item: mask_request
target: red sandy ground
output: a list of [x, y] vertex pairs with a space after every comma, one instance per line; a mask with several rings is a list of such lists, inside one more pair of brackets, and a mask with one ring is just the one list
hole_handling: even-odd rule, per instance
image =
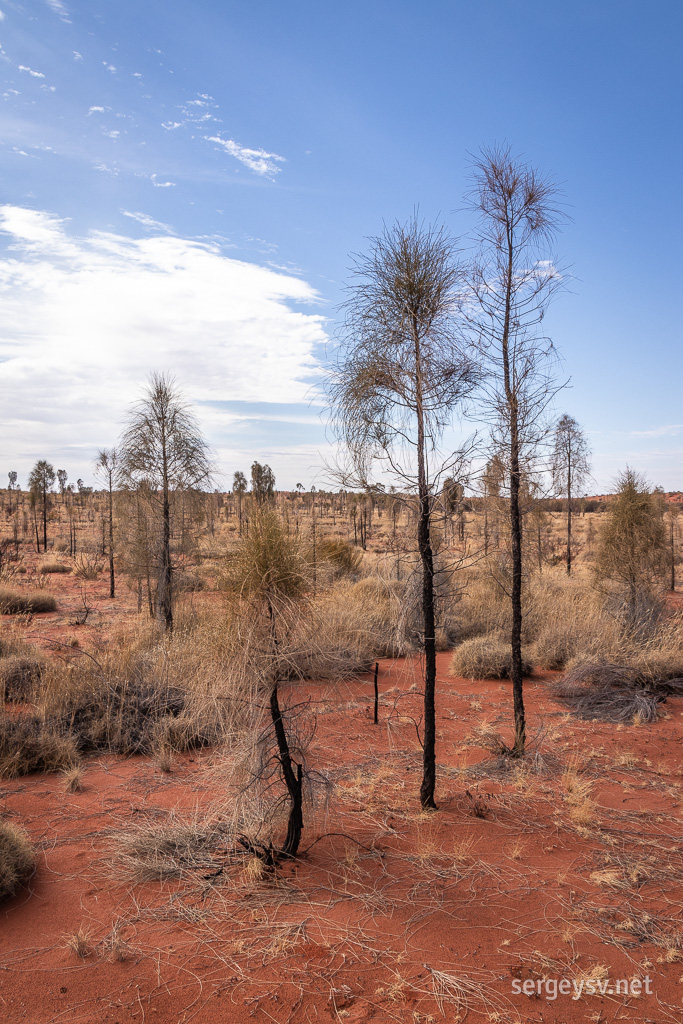
[[[248, 882], [221, 868], [220, 853], [178, 881], [135, 883], [111, 863], [118, 830], [140, 821], [163, 821], [173, 807], [189, 813], [217, 797], [216, 781], [205, 770], [214, 754], [180, 758], [171, 774], [163, 774], [148, 758], [107, 757], [86, 761], [83, 792], [66, 795], [59, 776], [32, 776], [0, 784], [0, 813], [27, 828], [39, 849], [38, 868], [29, 888], [0, 909], [0, 1018], [4, 1024], [163, 1022], [348, 1022], [482, 1021], [611, 1024], [615, 1021], [678, 1022], [683, 1019], [683, 926], [680, 887], [683, 875], [680, 752], [683, 700], [669, 700], [663, 719], [652, 725], [621, 728], [570, 719], [548, 695], [545, 678], [534, 676], [525, 687], [532, 752], [524, 766], [501, 766], [481, 743], [481, 723], [509, 737], [510, 684], [449, 678], [446, 653], [438, 662], [438, 813], [421, 813], [417, 802], [422, 763], [414, 722], [420, 719], [418, 660], [380, 662], [380, 725], [372, 725], [371, 677], [347, 685], [307, 684], [292, 688], [291, 701], [310, 698], [318, 727], [307, 759], [334, 784], [328, 805], [307, 821], [301, 859], [264, 880]], [[513, 980], [580, 977], [652, 978], [652, 996], [515, 996]], [[65, 577], [54, 582], [62, 605], [59, 615], [35, 617], [26, 632], [95, 642], [101, 630], [69, 626], [69, 601], [77, 605], [78, 589]], [[572, 819], [566, 775], [568, 767], [593, 786], [583, 821]], [[80, 927], [90, 930], [90, 952], [80, 959], [65, 943]], [[105, 618], [113, 611], [102, 580], [88, 589]], [[113, 929], [126, 944], [122, 962], [112, 958], [108, 941]], [[124, 594], [117, 614], [130, 614], [130, 598]]]

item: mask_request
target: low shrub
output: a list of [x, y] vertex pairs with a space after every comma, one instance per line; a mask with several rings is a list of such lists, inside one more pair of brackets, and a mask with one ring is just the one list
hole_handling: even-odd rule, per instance
[[35, 869], [35, 854], [34, 849], [27, 835], [21, 830], [8, 821], [0, 819], [0, 902], [5, 900], [16, 894], [22, 884], [29, 880]]
[[71, 567], [61, 562], [54, 560], [56, 561], [44, 562], [38, 567], [38, 571], [42, 574], [63, 574], [71, 572]]
[[58, 734], [39, 716], [21, 715], [15, 716], [7, 715], [0, 717], [0, 778], [13, 778], [37, 772], [50, 772], [68, 769], [78, 762], [79, 758], [77, 747], [73, 737]]
[[42, 663], [36, 659], [14, 655], [0, 660], [0, 698], [7, 702], [23, 703], [31, 701], [35, 698], [43, 673], [44, 667]]
[[25, 594], [1, 588], [0, 593], [0, 614], [19, 614], [32, 613], [37, 614], [56, 611], [57, 603], [53, 596], [45, 594]]
[[[510, 678], [512, 666], [511, 644], [502, 639], [498, 634], [474, 637], [461, 643], [454, 651], [449, 668], [449, 675], [473, 679], [505, 679]], [[533, 669], [532, 665], [523, 657], [523, 675], [530, 675]]]
[[81, 554], [76, 557], [72, 570], [72, 574], [79, 579], [90, 580], [96, 579], [102, 570], [102, 564], [96, 557], [86, 554]]
[[636, 665], [600, 664], [587, 663], [576, 665], [566, 673], [562, 680], [553, 687], [553, 692], [576, 716], [584, 719], [620, 723], [647, 723], [655, 721], [659, 716], [658, 706], [670, 695], [683, 696], [683, 677], [662, 676], [657, 677], [652, 674], [651, 669]]

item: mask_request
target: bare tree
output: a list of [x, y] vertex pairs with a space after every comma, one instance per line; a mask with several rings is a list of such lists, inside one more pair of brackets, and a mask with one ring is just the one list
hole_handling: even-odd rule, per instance
[[512, 575], [510, 593], [512, 617], [511, 641], [515, 736], [512, 754], [521, 755], [526, 747], [521, 644], [522, 620], [522, 512], [520, 508], [520, 486], [523, 472], [529, 470], [547, 429], [543, 413], [557, 389], [552, 372], [553, 343], [542, 334], [542, 323], [550, 300], [562, 282], [548, 247], [555, 236], [560, 218], [555, 185], [536, 170], [512, 157], [509, 147], [483, 149], [474, 169], [470, 208], [479, 215], [478, 252], [470, 269], [468, 287], [463, 293], [462, 310], [472, 329], [473, 339], [485, 367], [484, 399], [487, 415], [491, 423], [493, 449], [505, 462], [508, 477]]
[[67, 471], [63, 469], [57, 469], [57, 476], [60, 492], [63, 500], [67, 485], [68, 475]]
[[572, 498], [583, 485], [590, 473], [590, 450], [586, 439], [577, 421], [565, 413], [559, 420], [554, 431], [554, 444], [552, 462], [553, 479], [556, 491], [567, 499], [567, 548], [566, 552], [567, 574], [571, 574], [572, 557], [571, 544], [572, 520]]
[[454, 292], [461, 279], [453, 242], [442, 228], [426, 227], [414, 217], [404, 225], [397, 224], [371, 240], [367, 255], [355, 257], [338, 363], [330, 379], [330, 397], [337, 431], [350, 453], [353, 472], [346, 482], [367, 491], [373, 465], [401, 481], [401, 493], [417, 493], [417, 541], [422, 575], [421, 600], [425, 669], [423, 771], [420, 797], [423, 808], [434, 808], [436, 768], [435, 688], [436, 674], [434, 555], [430, 529], [434, 502], [443, 475], [454, 470], [459, 458], [444, 459], [437, 447], [454, 409], [472, 392], [476, 374], [472, 362], [464, 356], [456, 340]]
[[130, 410], [127, 426], [121, 438], [119, 453], [122, 483], [135, 488], [143, 485], [155, 510], [160, 536], [157, 569], [157, 590], [156, 613], [168, 631], [173, 628], [173, 565], [171, 555], [171, 500], [173, 495], [183, 491], [206, 486], [210, 480], [211, 470], [209, 447], [201, 432], [196, 419], [185, 404], [181, 391], [173, 378], [164, 374], [152, 373], [142, 398]]
[[43, 550], [47, 552], [47, 518], [49, 506], [49, 493], [55, 481], [55, 472], [53, 466], [45, 460], [39, 460], [29, 474], [28, 485], [36, 506], [40, 503], [42, 513], [43, 531]]
[[113, 512], [113, 492], [118, 470], [118, 454], [115, 448], [99, 450], [95, 464], [95, 470], [104, 478], [107, 485], [108, 493], [108, 549], [110, 580], [110, 599], [115, 597], [114, 543]]

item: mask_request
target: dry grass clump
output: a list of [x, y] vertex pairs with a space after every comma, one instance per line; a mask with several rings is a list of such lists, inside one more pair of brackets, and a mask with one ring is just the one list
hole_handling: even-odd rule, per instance
[[554, 694], [580, 718], [618, 723], [643, 724], [655, 721], [659, 718], [659, 705], [665, 701], [667, 695], [683, 695], [683, 678], [655, 679], [635, 666], [607, 664], [586, 664], [573, 666], [554, 688]]
[[0, 701], [22, 703], [34, 701], [44, 673], [44, 664], [34, 657], [23, 657], [19, 655], [14, 655], [0, 659]]
[[0, 901], [4, 901], [14, 895], [18, 890], [31, 876], [35, 869], [35, 854], [34, 849], [28, 837], [23, 831], [7, 821], [0, 819]]
[[0, 588], [0, 614], [21, 614], [32, 613], [36, 614], [56, 611], [57, 603], [54, 597], [46, 594], [24, 594], [5, 588]]
[[[510, 679], [512, 667], [511, 645], [499, 635], [491, 635], [474, 637], [461, 643], [454, 652], [449, 667], [449, 675], [475, 679]], [[533, 670], [532, 665], [523, 658], [523, 673], [528, 676]]]
[[188, 872], [216, 868], [217, 862], [212, 858], [215, 852], [225, 847], [228, 834], [227, 826], [219, 821], [203, 818], [198, 814], [182, 816], [172, 809], [164, 819], [152, 818], [138, 822], [132, 827], [117, 831], [113, 843], [113, 854], [116, 862], [126, 875], [140, 882], [177, 878]]
[[59, 734], [39, 716], [22, 714], [15, 716], [5, 715], [0, 717], [0, 778], [13, 778], [37, 772], [52, 772], [72, 768], [79, 760], [78, 748], [72, 736]]
[[354, 577], [359, 573], [363, 560], [363, 552], [349, 542], [336, 538], [326, 538], [318, 542], [316, 552], [316, 558], [323, 562], [328, 562], [335, 578], [346, 576]]
[[52, 560], [41, 563], [38, 568], [39, 573], [44, 574], [63, 574], [71, 572], [71, 567], [57, 560]]

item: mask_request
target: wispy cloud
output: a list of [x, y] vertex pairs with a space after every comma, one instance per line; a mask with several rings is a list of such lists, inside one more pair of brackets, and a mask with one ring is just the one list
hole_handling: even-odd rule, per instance
[[[218, 246], [170, 236], [161, 223], [155, 236], [138, 239], [110, 233], [70, 236], [67, 223], [45, 212], [13, 206], [0, 207], [0, 233], [10, 250], [0, 260], [0, 289], [5, 297], [0, 332], [0, 430], [4, 453], [23, 474], [36, 458], [56, 458], [56, 452], [71, 452], [68, 469], [86, 473], [91, 451], [80, 453], [84, 438], [94, 447], [114, 442], [124, 412], [150, 370], [166, 370], [179, 377], [192, 400], [212, 403], [227, 398], [289, 405], [305, 402], [310, 381], [319, 371], [316, 346], [326, 341], [323, 316], [301, 311], [301, 304], [318, 303], [318, 295], [306, 281], [223, 255]], [[221, 448], [230, 436], [227, 424], [211, 424], [210, 439]], [[156, 224], [148, 215], [127, 211], [127, 215], [148, 227]]]
[[88, 112], [88, 117], [94, 113], [105, 113], [105, 107], [96, 105], [89, 107]]
[[168, 225], [155, 219], [148, 215], [141, 212], [134, 212], [122, 210], [123, 215], [136, 221], [145, 227], [168, 234], [174, 234], [173, 229]]
[[231, 139], [224, 139], [219, 135], [206, 137], [206, 141], [212, 142], [222, 147], [228, 154], [236, 159], [260, 176], [272, 177], [281, 171], [278, 163], [287, 162], [285, 157], [260, 149], [253, 149], [243, 146]]
[[683, 424], [672, 424], [668, 425], [664, 425], [646, 430], [634, 430], [626, 432], [626, 436], [634, 438], [645, 438], [674, 437], [679, 436], [683, 431]]
[[47, 6], [65, 22], [67, 23], [71, 23], [71, 19], [67, 8], [63, 1], [64, 0], [45, 0]]
[[28, 73], [31, 76], [37, 78], [45, 78], [44, 74], [38, 71], [34, 70], [27, 66], [23, 65], [19, 65], [17, 70]]

